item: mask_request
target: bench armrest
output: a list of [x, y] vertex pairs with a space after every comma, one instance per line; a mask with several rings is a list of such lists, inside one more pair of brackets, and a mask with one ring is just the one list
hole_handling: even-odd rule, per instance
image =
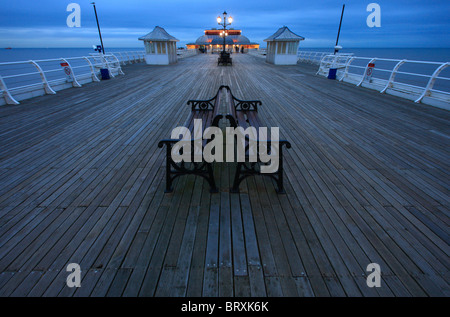
[[214, 106], [215, 108], [213, 101], [215, 101], [216, 97], [214, 97], [214, 98], [206, 100], [189, 100], [187, 103], [187, 105], [191, 105], [192, 111], [199, 110], [214, 110]]
[[240, 100], [236, 98], [233, 95], [233, 99], [238, 102], [236, 103], [235, 104], [235, 108], [238, 112], [238, 110], [247, 111], [257, 111], [258, 105], [262, 105], [262, 102], [258, 100]]

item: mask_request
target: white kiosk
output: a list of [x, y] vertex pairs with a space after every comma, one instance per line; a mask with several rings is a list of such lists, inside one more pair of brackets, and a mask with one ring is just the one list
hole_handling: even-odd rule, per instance
[[297, 64], [297, 53], [299, 42], [305, 39], [305, 38], [294, 33], [290, 31], [287, 26], [282, 27], [270, 37], [264, 40], [267, 44], [266, 62], [271, 63], [277, 65], [293, 65]]
[[177, 49], [176, 44], [179, 40], [167, 33], [163, 27], [156, 26], [153, 31], [144, 36], [139, 38], [139, 40], [143, 40], [144, 42], [146, 52], [145, 59], [147, 64], [154, 65], [167, 65], [172, 64], [177, 62]]

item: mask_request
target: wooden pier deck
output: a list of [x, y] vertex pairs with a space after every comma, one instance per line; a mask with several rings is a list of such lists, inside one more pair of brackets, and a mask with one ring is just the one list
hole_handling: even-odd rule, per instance
[[[262, 58], [245, 54], [233, 54], [233, 67], [216, 67], [217, 55], [207, 54], [184, 59], [172, 66], [151, 66], [140, 64], [124, 66], [125, 76], [24, 101], [19, 106], [0, 106], [0, 296], [369, 296], [449, 296], [449, 160], [450, 114], [445, 111], [314, 75], [317, 67], [309, 65], [277, 66], [266, 64]], [[292, 148], [285, 151], [285, 195], [277, 195], [272, 180], [262, 177], [251, 177], [242, 183], [240, 195], [228, 192], [234, 166], [229, 164], [215, 164], [219, 193], [210, 194], [207, 183], [198, 177], [180, 177], [172, 194], [164, 194], [164, 150], [157, 147], [158, 141], [169, 136], [172, 129], [186, 119], [190, 110], [185, 101], [212, 97], [221, 84], [229, 85], [236, 97], [262, 100], [259, 115], [271, 126], [279, 126], [282, 136], [292, 143]], [[70, 262], [81, 265], [81, 288], [66, 287], [66, 267]], [[379, 263], [382, 273], [381, 288], [369, 288], [366, 283], [368, 263]]]

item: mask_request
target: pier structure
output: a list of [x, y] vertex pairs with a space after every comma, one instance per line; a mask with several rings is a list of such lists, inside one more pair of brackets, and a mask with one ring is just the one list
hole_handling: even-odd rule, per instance
[[147, 64], [152, 65], [166, 65], [173, 64], [177, 62], [177, 49], [176, 44], [179, 40], [174, 37], [167, 32], [163, 27], [156, 26], [153, 31], [144, 36], [143, 36], [138, 39], [144, 41], [145, 49], [145, 60]]
[[267, 50], [266, 61], [273, 64], [278, 65], [296, 65], [298, 60], [298, 52], [299, 42], [305, 39], [305, 38], [294, 33], [286, 26], [280, 28], [273, 34], [263, 41], [267, 42]]
[[[292, 66], [278, 67], [250, 54], [235, 54], [232, 67], [217, 67], [217, 56], [204, 54], [183, 59], [171, 66], [157, 66], [135, 63], [122, 66], [126, 75], [21, 101], [19, 105], [0, 106], [0, 296], [362, 296], [449, 296], [449, 149], [448, 145], [450, 116], [448, 111], [316, 75], [317, 66], [301, 63]], [[231, 164], [213, 164], [218, 193], [211, 193], [206, 179], [188, 175], [174, 180], [172, 193], [165, 193], [165, 155], [157, 143], [171, 134], [172, 129], [183, 124], [191, 110], [185, 103], [190, 99], [207, 99], [222, 85], [229, 85], [236, 97], [261, 100], [258, 111], [264, 122], [280, 129], [281, 136], [291, 141], [293, 147], [285, 153], [285, 194], [277, 194], [271, 178], [257, 176], [244, 179], [238, 194], [229, 191], [235, 166]], [[81, 267], [81, 287], [68, 287], [66, 282], [70, 262]], [[381, 287], [370, 287], [368, 281], [374, 263], [380, 266]]]
[[[204, 31], [204, 35], [200, 36], [196, 41], [186, 44], [187, 49], [202, 50], [208, 52], [219, 52], [223, 45], [224, 40], [221, 34], [222, 30], [218, 29], [209, 29]], [[231, 28], [227, 30], [228, 35], [225, 38], [225, 50], [234, 52], [247, 51], [250, 49], [259, 49], [259, 43], [251, 42], [250, 39], [242, 34], [242, 30], [238, 29], [233, 29]]]

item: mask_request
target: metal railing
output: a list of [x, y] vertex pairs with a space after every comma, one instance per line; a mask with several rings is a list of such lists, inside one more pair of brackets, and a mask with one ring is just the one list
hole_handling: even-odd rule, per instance
[[123, 65], [131, 64], [136, 63], [142, 62], [144, 61], [145, 51], [124, 51], [122, 52], [111, 52], [110, 54], [115, 56], [120, 62]]
[[[442, 73], [450, 64], [449, 62], [416, 61], [416, 60], [361, 57], [354, 56], [351, 54], [339, 54], [335, 55], [322, 52], [299, 52], [299, 62], [305, 62], [315, 64], [319, 64], [318, 74], [328, 77], [330, 68], [336, 69], [336, 79], [340, 81], [348, 82], [359, 86], [377, 90], [381, 93], [385, 93], [394, 95], [411, 100], [417, 103], [422, 103], [439, 107], [450, 110], [450, 77], [448, 73], [446, 77]], [[316, 61], [320, 58], [319, 62]]]
[[264, 47], [263, 49], [249, 49], [247, 53], [250, 55], [257, 56], [257, 57], [266, 58], [267, 51]]
[[178, 59], [185, 58], [191, 56], [197, 55], [197, 50], [195, 49], [177, 49], [177, 57]]
[[102, 54], [91, 54], [88, 56], [65, 58], [35, 60], [0, 63], [0, 91], [3, 98], [0, 98], [0, 105], [9, 104], [18, 104], [22, 100], [46, 94], [56, 94], [56, 91], [72, 87], [81, 87], [82, 84], [99, 81], [100, 69], [108, 69], [111, 77], [124, 74], [120, 65], [139, 62], [144, 60], [144, 52], [115, 52], [104, 55]]
[[297, 58], [298, 56], [298, 62], [301, 62], [313, 64], [320, 64], [320, 63], [324, 56], [325, 56], [331, 53], [312, 51], [298, 51]]

